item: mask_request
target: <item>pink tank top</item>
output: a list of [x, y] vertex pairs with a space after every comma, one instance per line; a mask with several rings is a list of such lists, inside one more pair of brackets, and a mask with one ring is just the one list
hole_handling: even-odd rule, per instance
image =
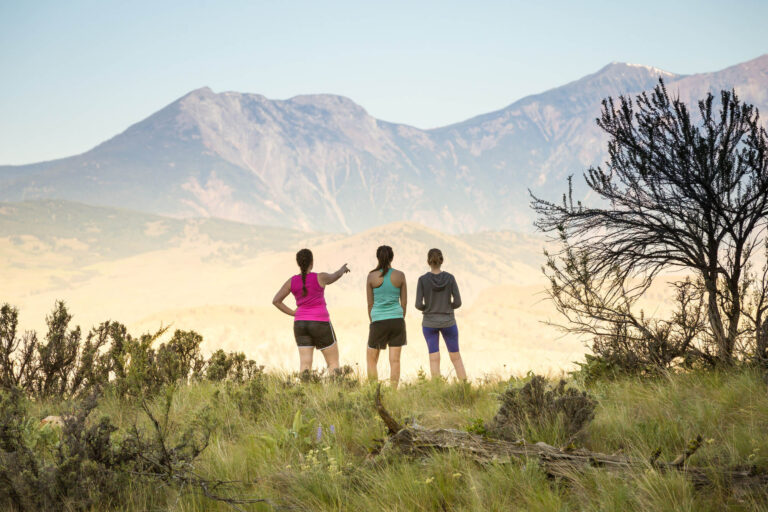
[[306, 284], [307, 294], [303, 296], [302, 283], [302, 278], [300, 274], [292, 277], [291, 282], [290, 289], [296, 300], [297, 307], [294, 320], [316, 321], [329, 322], [330, 320], [324, 296], [324, 288], [319, 285], [318, 278], [316, 273], [310, 273], [306, 275]]

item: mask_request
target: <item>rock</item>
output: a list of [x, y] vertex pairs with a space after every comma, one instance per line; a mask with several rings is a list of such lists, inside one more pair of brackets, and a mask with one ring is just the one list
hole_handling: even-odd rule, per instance
[[61, 416], [53, 415], [49, 415], [41, 420], [40, 425], [42, 426], [49, 425], [47, 426], [62, 428], [64, 425], [64, 420]]

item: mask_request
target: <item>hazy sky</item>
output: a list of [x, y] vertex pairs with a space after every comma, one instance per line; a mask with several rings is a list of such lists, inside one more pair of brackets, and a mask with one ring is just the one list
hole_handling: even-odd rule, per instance
[[277, 100], [305, 93], [333, 93], [348, 96], [377, 118], [428, 128], [447, 124], [502, 107], [526, 95], [552, 88], [593, 72], [613, 60], [647, 64], [678, 73], [713, 71], [768, 53], [768, 3], [764, 0], [731, 1], [727, 10], [722, 1], [515, 1], [497, 2], [437, 1], [339, 2], [274, 0], [268, 1], [82, 1], [0, 0], [0, 164], [19, 164], [78, 154], [109, 138], [191, 90], [206, 85], [218, 92], [226, 90], [260, 93]]

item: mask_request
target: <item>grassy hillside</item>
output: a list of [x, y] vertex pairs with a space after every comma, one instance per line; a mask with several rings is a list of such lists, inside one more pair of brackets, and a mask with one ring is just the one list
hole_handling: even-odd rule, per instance
[[[662, 474], [650, 468], [635, 473], [611, 474], [593, 467], [568, 482], [548, 480], [536, 461], [502, 461], [481, 466], [458, 453], [437, 453], [425, 459], [373, 455], [386, 435], [385, 428], [372, 407], [375, 387], [354, 378], [301, 384], [292, 376], [266, 374], [247, 384], [204, 382], [182, 387], [173, 394], [170, 418], [171, 431], [178, 432], [198, 419], [202, 410], [217, 424], [211, 442], [195, 463], [195, 473], [211, 478], [249, 482], [235, 487], [238, 494], [268, 499], [270, 503], [236, 505], [243, 510], [456, 510], [639, 510], [701, 511], [738, 510], [768, 510], [768, 490], [746, 492], [717, 488], [695, 489], [681, 474]], [[645, 381], [630, 379], [593, 384], [588, 390], [598, 402], [595, 416], [575, 444], [604, 453], [618, 452], [646, 459], [659, 447], [664, 460], [670, 460], [683, 451], [688, 441], [700, 433], [706, 441], [689, 462], [697, 466], [754, 464], [757, 469], [768, 470], [768, 392], [763, 374], [747, 371], [681, 374]], [[466, 384], [416, 378], [395, 392], [385, 388], [383, 401], [398, 419], [409, 419], [425, 427], [463, 428], [491, 420], [497, 410], [497, 397], [509, 383], [492, 379]], [[212, 501], [195, 491], [136, 477], [111, 506], [125, 510], [175, 510], [179, 511], [232, 510], [229, 505]], [[105, 397], [90, 418], [108, 415], [121, 430], [112, 435], [118, 438], [135, 426], [149, 426], [138, 404]], [[28, 416], [35, 419], [64, 411], [65, 403], [29, 403]], [[528, 441], [562, 442], [554, 428], [528, 431]], [[159, 410], [163, 396], [149, 403], [150, 410]], [[523, 385], [524, 379], [508, 381], [513, 385]]]

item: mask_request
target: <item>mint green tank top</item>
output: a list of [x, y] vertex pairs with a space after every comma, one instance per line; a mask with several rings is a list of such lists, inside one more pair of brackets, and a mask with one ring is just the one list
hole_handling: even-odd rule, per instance
[[403, 310], [400, 304], [400, 288], [395, 287], [391, 281], [391, 277], [392, 269], [389, 269], [387, 273], [384, 277], [382, 285], [373, 289], [374, 303], [371, 312], [371, 322], [389, 319], [403, 318]]

